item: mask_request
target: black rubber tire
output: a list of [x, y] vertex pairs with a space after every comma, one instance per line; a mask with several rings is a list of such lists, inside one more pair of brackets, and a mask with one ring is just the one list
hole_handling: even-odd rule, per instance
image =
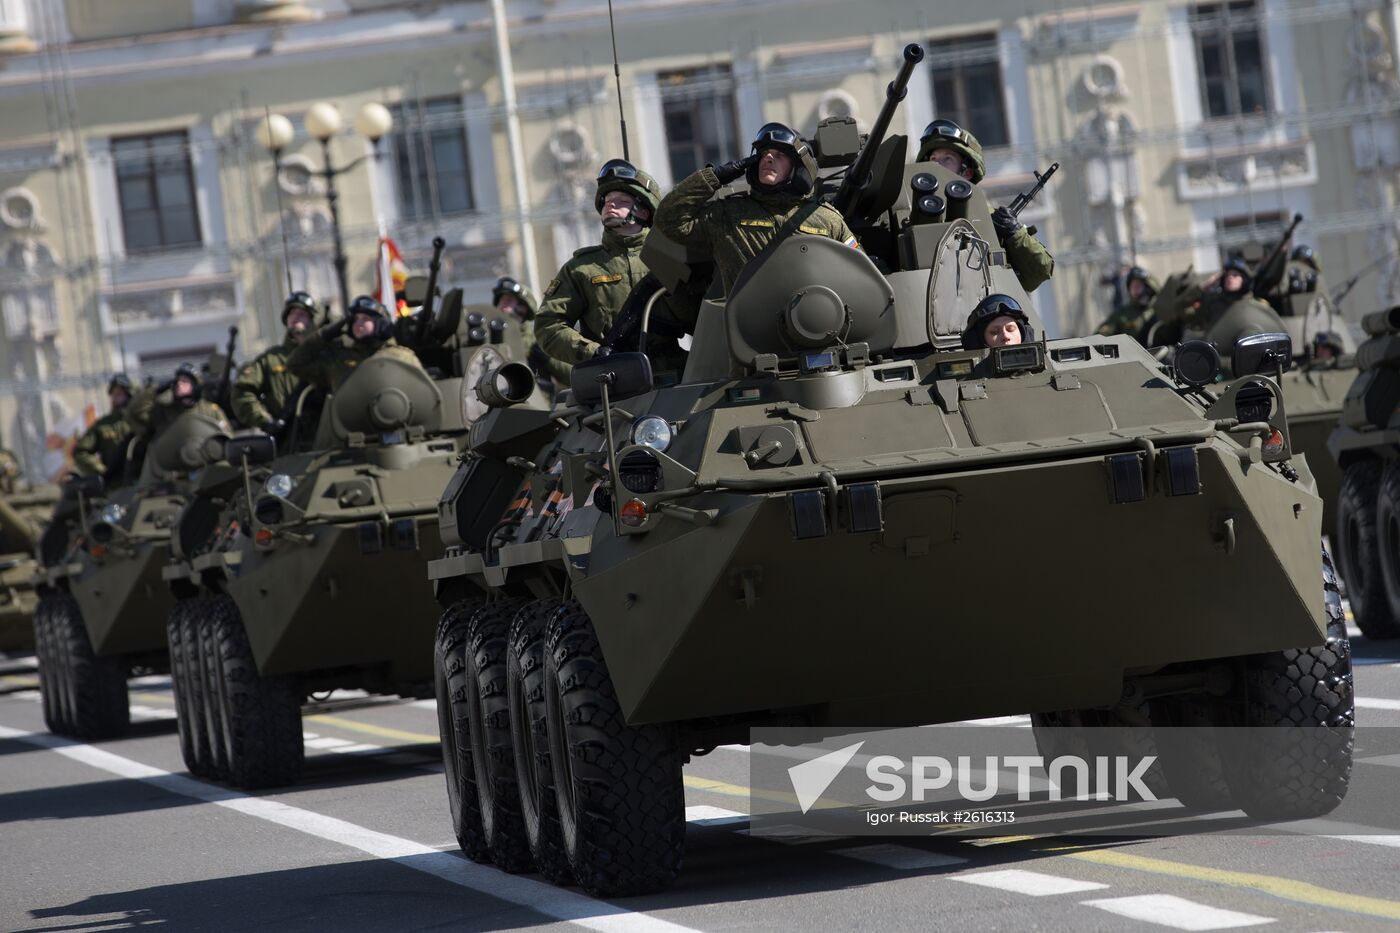
[[506, 679], [509, 626], [524, 600], [509, 598], [488, 603], [472, 615], [467, 631], [464, 655], [471, 750], [484, 837], [493, 863], [505, 872], [516, 873], [530, 869], [533, 862], [521, 812], [510, 726], [510, 712]]
[[485, 837], [471, 752], [467, 682], [464, 657], [468, 624], [481, 603], [480, 599], [466, 599], [454, 603], [445, 610], [440, 618], [435, 640], [434, 677], [439, 726], [452, 827], [462, 852], [473, 861], [490, 863], [490, 851]]
[[[1099, 757], [1116, 758], [1121, 756], [1128, 757], [1130, 767], [1145, 758], [1159, 756], [1151, 724], [1149, 705], [1143, 703], [1130, 719], [1118, 710], [1086, 709], [1032, 714], [1032, 726], [1037, 747], [1047, 767], [1055, 758], [1068, 755], [1091, 761]], [[1086, 787], [1080, 787], [1073, 771], [1063, 771], [1060, 787], [1063, 799], [1074, 799], [1081, 795], [1116, 792], [1116, 776], [1111, 772], [1108, 787], [1099, 787], [1096, 773], [1091, 773]], [[1142, 776], [1142, 782], [1157, 798], [1168, 796], [1170, 792], [1159, 761], [1151, 765]]]
[[1225, 773], [1235, 803], [1256, 820], [1310, 819], [1333, 811], [1346, 795], [1352, 767], [1354, 738], [1354, 691], [1351, 656], [1333, 563], [1323, 548], [1323, 594], [1328, 627], [1324, 645], [1242, 657], [1237, 688], [1232, 695], [1232, 719], [1246, 728], [1237, 730], [1222, 748]]
[[624, 718], [600, 645], [589, 617], [575, 601], [551, 616], [546, 636], [544, 674], [549, 746], [565, 850], [579, 885], [593, 897], [633, 896], [662, 890], [674, 883], [683, 862], [685, 827], [682, 761], [674, 728], [658, 725], [630, 726]]
[[1189, 809], [1200, 811], [1230, 810], [1236, 808], [1224, 774], [1216, 723], [1216, 704], [1213, 698], [1198, 694], [1154, 698], [1150, 704], [1156, 745], [1168, 792]]
[[126, 665], [118, 658], [100, 658], [95, 655], [78, 604], [69, 594], [59, 594], [53, 603], [50, 619], [50, 643], [63, 684], [66, 712], [63, 734], [87, 741], [95, 741], [120, 737], [129, 730], [130, 720]]
[[564, 846], [549, 750], [544, 691], [544, 638], [549, 618], [561, 605], [558, 599], [545, 598], [521, 607], [512, 624], [507, 655], [507, 682], [513, 750], [524, 830], [536, 869], [546, 879], [560, 886], [575, 884], [575, 880]]
[[180, 599], [172, 610], [167, 626], [172, 678], [182, 758], [189, 773], [197, 777], [215, 777], [202, 675], [202, 657], [200, 649], [200, 619], [207, 611], [205, 597], [197, 596]]
[[176, 715], [178, 740], [182, 759], [189, 774], [200, 776], [200, 763], [197, 759], [190, 709], [191, 689], [189, 675], [186, 670], [185, 649], [183, 638], [184, 619], [195, 609], [193, 598], [179, 598], [167, 617], [167, 644], [169, 655], [172, 692]]
[[1400, 462], [1388, 461], [1383, 467], [1375, 501], [1376, 564], [1380, 567], [1385, 613], [1381, 616], [1368, 610], [1366, 627], [1362, 627], [1358, 616], [1358, 626], [1368, 638], [1381, 639], [1400, 637]]
[[203, 758], [203, 777], [218, 781], [226, 781], [229, 775], [230, 743], [222, 710], [224, 699], [221, 683], [218, 642], [212, 615], [214, 596], [209, 596], [201, 600], [196, 612], [189, 617], [191, 626], [186, 632], [192, 675], [195, 682], [193, 693], [199, 697], [191, 712], [203, 721], [203, 734], [208, 738], [208, 756]]
[[44, 595], [36, 606], [33, 621], [35, 636], [35, 653], [38, 665], [39, 688], [44, 722], [48, 731], [54, 734], [62, 734], [65, 729], [64, 709], [60, 696], [60, 688], [52, 646], [51, 619], [54, 595]]
[[1338, 550], [1339, 564], [1348, 589], [1348, 595], [1356, 624], [1368, 638], [1391, 638], [1400, 635], [1400, 622], [1388, 597], [1381, 555], [1379, 499], [1383, 469], [1379, 460], [1367, 459], [1354, 462], [1346, 467], [1337, 501], [1334, 546]]
[[229, 595], [218, 594], [209, 598], [207, 613], [217, 654], [214, 665], [219, 695], [219, 713], [227, 743], [228, 763], [227, 784], [242, 789], [257, 789], [290, 785], [300, 777], [305, 759], [300, 708], [302, 696], [294, 675], [259, 675], [238, 607]]

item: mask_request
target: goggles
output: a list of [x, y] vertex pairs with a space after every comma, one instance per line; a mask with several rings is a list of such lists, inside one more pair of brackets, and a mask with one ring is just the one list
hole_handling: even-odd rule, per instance
[[753, 142], [753, 150], [757, 151], [768, 146], [782, 146], [797, 150], [802, 144], [804, 140], [794, 131], [782, 123], [769, 123], [762, 126], [755, 136]]
[[933, 137], [939, 137], [952, 140], [966, 146], [970, 146], [969, 134], [954, 122], [946, 119], [938, 119], [931, 122], [925, 129], [920, 141], [926, 143]]
[[600, 170], [598, 176], [598, 182], [612, 178], [634, 180], [638, 179], [638, 170], [630, 163], [622, 159], [612, 159], [605, 163]]
[[315, 304], [314, 298], [308, 293], [304, 291], [295, 291], [289, 295], [284, 304], [284, 308], [288, 309], [299, 306], [310, 310], [314, 308]]
[[979, 324], [1004, 314], [1010, 315], [1018, 319], [1024, 319], [1025, 315], [1019, 303], [1007, 295], [993, 295], [982, 301], [974, 311], [974, 321]]
[[387, 311], [381, 303], [369, 296], [360, 296], [351, 303], [349, 310], [349, 317], [358, 314], [365, 314], [380, 317], [387, 316]]
[[504, 277], [498, 280], [493, 290], [498, 295], [508, 293], [514, 294], [518, 296], [522, 294], [523, 288], [519, 282], [509, 277]]

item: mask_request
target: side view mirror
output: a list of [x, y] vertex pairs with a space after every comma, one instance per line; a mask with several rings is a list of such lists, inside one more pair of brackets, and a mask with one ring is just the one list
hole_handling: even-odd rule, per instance
[[610, 376], [609, 401], [616, 401], [636, 396], [653, 390], [654, 382], [650, 361], [646, 354], [638, 352], [622, 352], [574, 364], [571, 375], [571, 387], [576, 404], [589, 406], [600, 404], [602, 397], [602, 387], [598, 380], [602, 376]]
[[250, 434], [229, 438], [224, 444], [224, 459], [233, 464], [241, 464], [245, 458], [249, 464], [267, 463], [277, 456], [277, 446], [274, 438], [261, 434]]
[[1292, 340], [1286, 333], [1265, 333], [1242, 337], [1235, 342], [1232, 358], [1232, 370], [1235, 377], [1258, 374], [1268, 374], [1289, 370], [1292, 359]]
[[1179, 383], [1197, 388], [1213, 383], [1219, 374], [1221, 366], [1221, 357], [1215, 346], [1207, 341], [1197, 339], [1185, 341], [1177, 347], [1172, 362], [1175, 380]]

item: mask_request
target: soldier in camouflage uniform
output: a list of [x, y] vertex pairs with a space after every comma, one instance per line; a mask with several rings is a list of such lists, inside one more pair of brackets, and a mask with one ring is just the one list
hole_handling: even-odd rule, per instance
[[492, 303], [496, 310], [513, 318], [519, 323], [523, 345], [527, 350], [527, 362], [538, 378], [568, 385], [570, 366], [550, 357], [537, 342], [535, 331], [536, 317], [539, 309], [538, 304], [531, 290], [515, 279], [509, 276], [498, 279], [492, 291]]
[[107, 388], [110, 410], [87, 429], [75, 444], [72, 458], [75, 472], [82, 476], [105, 476], [109, 485], [120, 482], [125, 464], [126, 451], [132, 432], [131, 424], [126, 420], [124, 411], [132, 397], [132, 383], [125, 374], [115, 374], [109, 381]]
[[1160, 290], [1160, 284], [1143, 267], [1133, 266], [1127, 272], [1125, 283], [1127, 297], [1097, 329], [1096, 334], [1108, 336], [1126, 333], [1146, 346], [1149, 331], [1154, 321], [1153, 302]]
[[639, 257], [660, 199], [660, 187], [652, 177], [623, 160], [614, 158], [604, 165], [598, 177], [595, 204], [604, 228], [601, 244], [577, 250], [548, 285], [535, 327], [536, 340], [553, 361], [550, 374], [566, 384], [574, 364], [592, 358], [612, 327], [632, 288], [649, 273]]
[[[974, 135], [948, 119], [936, 119], [927, 126], [922, 136], [917, 161], [934, 161], [974, 184], [980, 183], [986, 175], [986, 166], [981, 145]], [[1048, 251], [1004, 205], [992, 211], [992, 219], [1000, 244], [1007, 254], [1008, 262], [1026, 292], [1032, 292], [1052, 276], [1055, 262]]]
[[152, 441], [188, 411], [195, 411], [217, 422], [230, 432], [232, 428], [223, 410], [215, 403], [202, 398], [202, 387], [198, 372], [190, 363], [179, 366], [169, 383], [144, 389], [134, 395], [124, 411], [126, 419], [136, 435]]
[[282, 342], [269, 348], [239, 370], [234, 385], [231, 400], [234, 416], [243, 426], [260, 428], [271, 436], [280, 438], [285, 429], [285, 408], [301, 387], [301, 381], [291, 372], [287, 362], [294, 348], [305, 340], [312, 327], [316, 308], [314, 298], [303, 290], [292, 293], [285, 302], [281, 317], [287, 332]]
[[[779, 238], [795, 233], [829, 237], [859, 250], [859, 244], [840, 213], [822, 201], [811, 197], [815, 188], [817, 166], [810, 145], [788, 126], [769, 122], [757, 132], [748, 157], [717, 166], [707, 165], [680, 182], [662, 201], [657, 211], [656, 228], [677, 243], [704, 247], [711, 253], [727, 296], [745, 265]], [[743, 176], [750, 185], [750, 191], [712, 202], [714, 192]]]
[[[293, 349], [287, 360], [288, 367], [295, 375], [309, 384], [333, 393], [355, 370], [358, 365], [375, 354], [386, 354], [420, 365], [415, 353], [397, 343], [393, 336], [393, 321], [385, 307], [372, 297], [361, 295], [352, 302], [345, 317], [308, 336]], [[349, 345], [339, 338], [348, 331], [350, 339]]]

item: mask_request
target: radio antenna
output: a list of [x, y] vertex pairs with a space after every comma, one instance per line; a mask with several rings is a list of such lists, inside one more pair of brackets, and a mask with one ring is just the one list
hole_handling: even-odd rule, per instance
[[[287, 285], [287, 294], [290, 295], [294, 290], [291, 272], [287, 234], [285, 227], [285, 217], [281, 192], [280, 175], [280, 150], [274, 150], [272, 154], [274, 165], [274, 188], [278, 213], [279, 228], [284, 262], [284, 269]], [[269, 106], [265, 106], [265, 119], [270, 126], [271, 111]]]
[[608, 0], [609, 22], [612, 46], [615, 82], [618, 104], [623, 153], [624, 160], [630, 162], [627, 129], [620, 85], [620, 74], [612, 0]]

